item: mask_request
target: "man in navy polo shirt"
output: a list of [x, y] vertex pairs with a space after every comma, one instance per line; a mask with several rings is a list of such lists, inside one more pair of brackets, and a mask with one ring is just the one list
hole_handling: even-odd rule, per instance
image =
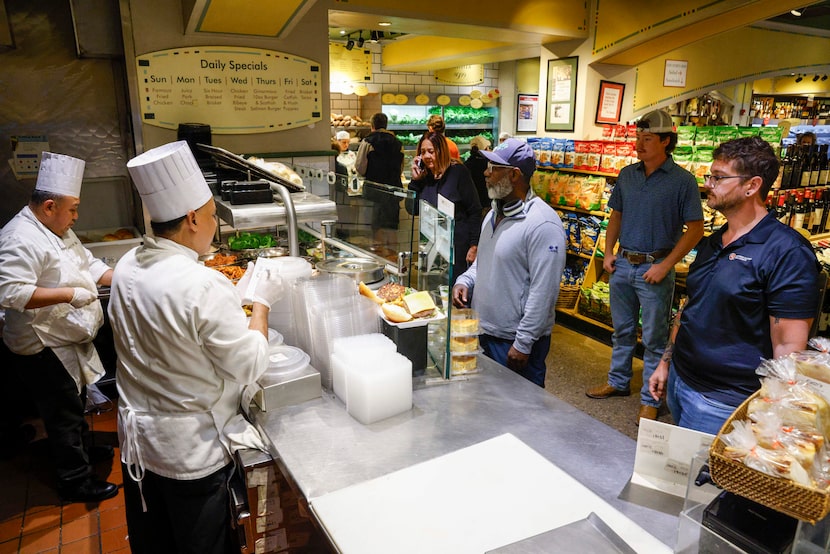
[[688, 301], [657, 368], [649, 380], [650, 392], [657, 401], [665, 396], [673, 418], [679, 426], [716, 434], [738, 405], [761, 386], [755, 371], [761, 359], [777, 358], [805, 348], [819, 300], [817, 259], [809, 242], [797, 232], [777, 221], [774, 213], [767, 213], [764, 201], [779, 171], [779, 162], [770, 145], [756, 136], [727, 141], [716, 149], [710, 175], [706, 177], [707, 204], [725, 215], [727, 222], [721, 229], [701, 241], [687, 279]]

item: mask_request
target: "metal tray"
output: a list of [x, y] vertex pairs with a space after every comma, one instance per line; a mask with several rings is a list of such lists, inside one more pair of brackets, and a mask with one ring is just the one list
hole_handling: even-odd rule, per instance
[[278, 183], [284, 186], [291, 192], [303, 192], [306, 187], [300, 187], [293, 183], [287, 180], [282, 178], [271, 172], [248, 161], [242, 157], [216, 146], [201, 144], [197, 144], [197, 147], [203, 151], [212, 155], [218, 164], [240, 171], [250, 176]]
[[486, 554], [546, 554], [551, 552], [564, 553], [621, 554], [636, 554], [635, 550], [631, 547], [595, 513], [591, 512], [585, 519], [579, 520], [535, 536], [490, 551]]

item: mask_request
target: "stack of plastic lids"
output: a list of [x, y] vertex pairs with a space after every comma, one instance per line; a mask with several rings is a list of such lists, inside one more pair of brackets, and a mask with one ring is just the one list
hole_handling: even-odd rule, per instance
[[284, 344], [284, 339], [283, 335], [276, 330], [269, 328], [268, 331], [268, 340], [269, 346], [276, 346]]
[[284, 345], [277, 345], [269, 348], [269, 366], [265, 373], [261, 376], [258, 382], [261, 386], [266, 387], [281, 381], [285, 378], [293, 374], [299, 373], [309, 365], [310, 358], [308, 354], [300, 349], [292, 346]]
[[332, 390], [333, 382], [330, 366], [330, 353], [332, 341], [337, 338], [378, 332], [380, 328], [379, 312], [375, 303], [369, 299], [360, 295], [353, 279], [349, 276], [333, 274], [322, 274], [311, 278], [298, 280], [295, 284], [292, 296], [297, 327], [297, 345], [310, 354], [312, 365], [320, 372], [322, 385], [326, 390]]
[[269, 327], [274, 329], [281, 333], [286, 344], [297, 345], [296, 317], [293, 311], [292, 291], [293, 285], [297, 280], [310, 277], [312, 270], [311, 264], [303, 258], [286, 256], [269, 259], [269, 263], [276, 267], [283, 280], [286, 292], [281, 299], [271, 306], [268, 318]]
[[345, 402], [348, 413], [363, 424], [370, 424], [394, 415], [410, 410], [412, 405], [412, 362], [396, 351], [396, 345], [387, 336], [377, 333], [336, 339], [332, 343], [331, 364], [334, 375], [334, 389], [338, 397]]

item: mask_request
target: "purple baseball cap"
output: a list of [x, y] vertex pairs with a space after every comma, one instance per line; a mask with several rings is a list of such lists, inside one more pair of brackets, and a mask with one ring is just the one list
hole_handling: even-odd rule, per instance
[[508, 138], [491, 151], [478, 151], [481, 155], [494, 164], [515, 167], [519, 169], [529, 182], [536, 168], [536, 160], [533, 151], [527, 142], [523, 140], [514, 138]]

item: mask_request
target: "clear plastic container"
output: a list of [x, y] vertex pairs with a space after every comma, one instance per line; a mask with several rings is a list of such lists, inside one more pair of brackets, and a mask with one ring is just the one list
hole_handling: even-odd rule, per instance
[[260, 379], [259, 382], [261, 386], [267, 386], [273, 384], [286, 376], [299, 372], [309, 366], [310, 356], [300, 349], [289, 345], [277, 345], [269, 348], [269, 367]]
[[476, 311], [470, 308], [457, 309], [452, 311], [450, 329], [451, 335], [477, 335], [479, 332], [479, 321]]

